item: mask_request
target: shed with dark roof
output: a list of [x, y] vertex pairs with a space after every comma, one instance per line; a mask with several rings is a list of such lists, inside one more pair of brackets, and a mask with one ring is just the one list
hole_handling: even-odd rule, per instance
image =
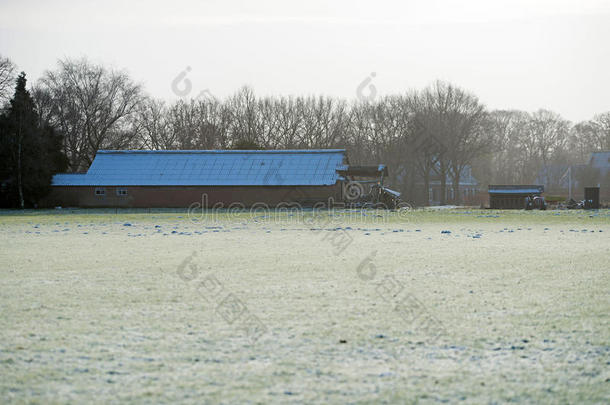
[[495, 209], [523, 209], [525, 206], [525, 202], [526, 198], [531, 197], [541, 196], [544, 190], [544, 186], [540, 185], [489, 185], [488, 191], [489, 193], [490, 208]]

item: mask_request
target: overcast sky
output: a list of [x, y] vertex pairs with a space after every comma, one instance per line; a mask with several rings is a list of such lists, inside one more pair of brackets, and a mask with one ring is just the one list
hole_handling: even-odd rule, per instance
[[[260, 95], [285, 94], [321, 94], [353, 99], [360, 84], [374, 72], [371, 82], [380, 96], [425, 86], [437, 79], [448, 80], [475, 93], [488, 108], [535, 110], [539, 108], [551, 109], [574, 121], [589, 119], [596, 113], [610, 111], [610, 0], [514, 0], [510, 1], [466, 0], [453, 1], [409, 0], [396, 1], [304, 0], [297, 3], [285, 0], [151, 1], [64, 1], [0, 0], [0, 54], [10, 57], [34, 81], [46, 70], [55, 68], [57, 58], [86, 56], [92, 61], [127, 70], [135, 80], [142, 83], [150, 95], [170, 100], [179, 98], [172, 90], [172, 82], [183, 70], [192, 84], [192, 97], [207, 88], [216, 97], [224, 97], [247, 83]], [[184, 82], [177, 82], [177, 89], [185, 91]]]

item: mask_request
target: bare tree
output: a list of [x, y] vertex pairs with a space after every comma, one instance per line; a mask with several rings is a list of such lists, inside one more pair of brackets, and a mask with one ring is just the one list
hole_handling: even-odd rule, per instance
[[141, 128], [141, 142], [144, 148], [156, 150], [170, 150], [176, 148], [176, 140], [175, 133], [171, 130], [168, 118], [169, 114], [165, 102], [149, 98], [144, 100], [140, 108], [137, 113], [136, 118]]
[[559, 150], [566, 145], [568, 131], [570, 126], [569, 122], [562, 118], [559, 114], [546, 110], [539, 110], [531, 115], [530, 124], [531, 134], [535, 140], [538, 150], [539, 155], [542, 161], [543, 165], [547, 164], [555, 151]]
[[530, 116], [525, 112], [513, 110], [496, 110], [487, 114], [484, 124], [484, 129], [488, 134], [491, 145], [485, 154], [475, 162], [473, 171], [477, 171], [477, 179], [482, 180], [487, 184], [495, 183], [506, 184], [515, 184], [521, 182], [522, 169], [520, 162], [524, 161], [523, 150], [520, 143], [522, 134], [527, 133], [526, 129]]
[[134, 83], [125, 72], [106, 69], [105, 67], [91, 63], [84, 59], [76, 60], [67, 59], [58, 61], [58, 70], [46, 72], [41, 81], [41, 85], [50, 95], [52, 101], [51, 116], [51, 123], [65, 135], [65, 149], [70, 161], [70, 168], [74, 171], [84, 170], [89, 166], [98, 149], [130, 146], [137, 138], [137, 132], [133, 126], [135, 121], [129, 119], [135, 115], [142, 100], [142, 91], [140, 85]]
[[54, 101], [50, 92], [50, 91], [39, 83], [32, 86], [30, 91], [35, 105], [36, 111], [38, 115], [39, 121], [41, 126], [51, 125], [53, 118]]
[[606, 112], [601, 114], [596, 115], [591, 122], [594, 129], [594, 147], [598, 150], [610, 150], [610, 112]]
[[264, 143], [260, 138], [261, 134], [258, 132], [260, 128], [257, 99], [252, 89], [246, 86], [244, 86], [233, 96], [225, 102], [231, 117], [230, 137], [233, 142], [242, 140], [260, 144]]
[[419, 125], [422, 125], [422, 133], [427, 144], [434, 143], [438, 145], [432, 152], [437, 163], [432, 167], [438, 176], [440, 183], [440, 204], [444, 205], [446, 201], [446, 181], [449, 175], [449, 164], [447, 155], [448, 145], [450, 138], [451, 124], [450, 119], [452, 100], [454, 93], [454, 88], [446, 83], [439, 81], [421, 91], [418, 101], [417, 117]]
[[491, 138], [485, 128], [486, 111], [475, 96], [457, 88], [455, 100], [454, 109], [450, 117], [452, 130], [451, 135], [449, 139], [447, 153], [452, 180], [454, 195], [454, 203], [461, 204], [461, 198], [460, 183], [462, 174], [467, 167], [471, 167], [474, 160], [491, 147]]
[[343, 101], [321, 96], [319, 97], [308, 97], [303, 101], [302, 115], [303, 125], [299, 140], [299, 144], [304, 147], [313, 148], [331, 148], [336, 146], [342, 136], [346, 120], [346, 105]]
[[200, 112], [199, 107], [196, 101], [191, 99], [187, 101], [181, 100], [171, 106], [168, 119], [171, 126], [171, 131], [176, 140], [176, 149], [197, 149], [197, 145], [200, 144], [199, 129]]
[[273, 140], [271, 141], [271, 145], [278, 148], [294, 149], [299, 147], [299, 142], [300, 134], [303, 130], [304, 121], [303, 118], [303, 107], [304, 103], [302, 98], [285, 97], [281, 97], [275, 100], [274, 105], [274, 112], [276, 116], [276, 126], [277, 130]]
[[489, 114], [486, 126], [487, 130], [492, 134], [493, 142], [492, 158], [489, 163], [489, 177], [495, 181], [508, 184], [533, 182], [537, 179], [549, 187], [559, 185], [559, 180], [565, 171], [565, 166], [577, 162], [582, 162], [590, 147], [587, 139], [593, 130], [589, 122], [572, 126], [570, 122], [564, 119], [558, 114], [544, 110], [540, 110], [532, 114], [521, 111], [495, 111]]
[[274, 148], [277, 143], [276, 139], [279, 138], [278, 133], [278, 124], [279, 120], [276, 111], [274, 100], [270, 96], [257, 101], [256, 112], [257, 110], [257, 119], [253, 122], [255, 122], [257, 136], [264, 148]]
[[347, 135], [344, 139], [349, 152], [350, 161], [362, 164], [367, 164], [371, 162], [371, 127], [369, 106], [367, 103], [361, 102], [352, 105], [349, 114], [349, 119], [347, 129]]
[[598, 131], [595, 125], [592, 121], [585, 121], [576, 124], [571, 128], [568, 143], [570, 152], [571, 151], [574, 161], [580, 163], [584, 163], [592, 151], [600, 150], [599, 145]]
[[229, 113], [226, 107], [216, 100], [207, 100], [193, 100], [185, 101], [181, 100], [171, 106], [167, 112], [167, 121], [173, 144], [172, 148], [187, 149], [206, 149], [227, 148], [229, 145], [228, 133], [231, 122]]
[[610, 148], [610, 112], [598, 114], [591, 120], [580, 122], [570, 128], [568, 140], [568, 150], [572, 161], [582, 164], [586, 162], [591, 152], [609, 150]]
[[16, 68], [13, 62], [8, 58], [0, 55], [0, 107], [9, 100], [12, 94], [16, 84]]
[[409, 175], [413, 172], [414, 166], [408, 157], [408, 148], [412, 135], [410, 131], [411, 109], [405, 97], [401, 96], [389, 96], [379, 99], [374, 109], [372, 117], [375, 128], [375, 136], [373, 142], [378, 146], [374, 149], [375, 163], [383, 162], [387, 166], [392, 168], [388, 180], [394, 187], [404, 191], [413, 191], [414, 178]]

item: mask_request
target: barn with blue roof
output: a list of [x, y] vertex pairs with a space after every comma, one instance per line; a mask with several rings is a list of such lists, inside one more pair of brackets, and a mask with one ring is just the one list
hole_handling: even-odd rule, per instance
[[312, 204], [331, 200], [338, 201], [342, 199], [342, 179], [348, 167], [346, 151], [342, 149], [323, 149], [319, 150], [183, 150], [161, 151], [137, 150], [100, 150], [86, 173], [55, 175], [52, 182], [52, 190], [47, 200], [47, 205], [58, 206], [101, 207], [187, 207], [194, 203], [201, 203], [208, 207], [229, 207], [232, 203], [249, 207], [257, 203], [272, 206], [284, 203]]

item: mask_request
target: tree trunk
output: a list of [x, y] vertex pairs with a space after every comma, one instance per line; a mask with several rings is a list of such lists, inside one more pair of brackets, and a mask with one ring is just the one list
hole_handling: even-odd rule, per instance
[[430, 182], [429, 175], [427, 172], [424, 176], [424, 196], [425, 206], [429, 206], [430, 204], [429, 187]]
[[20, 205], [21, 209], [24, 209], [24, 202], [22, 182], [22, 162], [21, 160], [22, 148], [21, 131], [19, 131], [18, 141], [17, 172], [17, 177], [19, 197]]
[[[415, 194], [415, 178], [416, 166], [412, 160], [407, 158], [404, 164], [405, 170], [405, 174], [402, 181], [399, 191], [401, 191], [406, 198], [412, 202], [414, 202]], [[398, 166], [402, 165], [399, 162]]]
[[460, 189], [459, 185], [461, 176], [460, 174], [460, 170], [456, 170], [456, 173], [454, 173], [453, 180], [454, 200], [454, 204], [456, 205], [460, 205], [461, 201]]
[[446, 164], [442, 158], [440, 161], [440, 168], [439, 172], [440, 176], [440, 199], [439, 203], [441, 206], [446, 204], [446, 179], [447, 169]]

